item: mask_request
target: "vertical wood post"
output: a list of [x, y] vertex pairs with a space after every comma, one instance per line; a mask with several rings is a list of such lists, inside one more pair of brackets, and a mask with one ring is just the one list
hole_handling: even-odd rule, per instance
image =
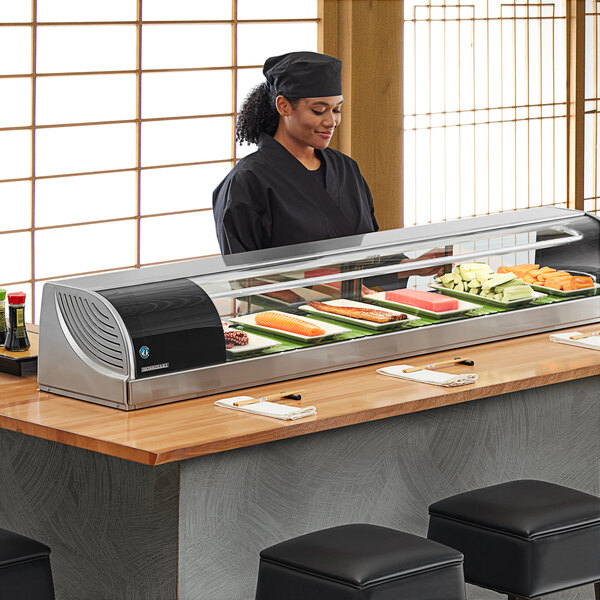
[[567, 0], [567, 50], [568, 54], [567, 67], [567, 151], [568, 161], [567, 184], [567, 204], [569, 208], [583, 210], [584, 206], [584, 184], [585, 150], [584, 138], [585, 130], [584, 100], [585, 92], [585, 0]]
[[376, 216], [382, 230], [403, 227], [403, 94], [402, 81], [403, 59], [403, 0], [320, 0], [319, 15], [323, 20], [320, 30], [319, 47], [322, 52], [339, 57], [343, 62], [344, 106], [342, 112], [342, 122], [331, 146], [355, 158], [373, 193]]

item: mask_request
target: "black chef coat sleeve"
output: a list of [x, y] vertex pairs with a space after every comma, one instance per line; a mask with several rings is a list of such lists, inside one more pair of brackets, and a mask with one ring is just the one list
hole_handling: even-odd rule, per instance
[[269, 193], [267, 187], [261, 183], [253, 172], [249, 170], [234, 170], [229, 175], [215, 190], [213, 194], [213, 206], [217, 237], [223, 255], [261, 249], [270, 247], [271, 218], [269, 208]]

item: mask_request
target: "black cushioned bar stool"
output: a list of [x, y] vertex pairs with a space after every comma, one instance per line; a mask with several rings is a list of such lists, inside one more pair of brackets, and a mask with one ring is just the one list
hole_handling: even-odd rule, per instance
[[29, 538], [0, 528], [0, 600], [55, 600], [49, 557], [50, 549], [46, 545]]
[[556, 484], [533, 480], [518, 480], [471, 491], [453, 496], [432, 504], [429, 508], [430, 517], [428, 538], [452, 546], [465, 554], [464, 571], [467, 582], [505, 594], [512, 600], [535, 599], [567, 589], [595, 583], [596, 600], [600, 600], [600, 506], [600, 498]]
[[429, 540], [392, 529], [366, 524], [352, 524], [325, 529], [291, 539], [261, 551], [256, 600], [361, 600], [466, 600], [461, 554], [455, 550]]

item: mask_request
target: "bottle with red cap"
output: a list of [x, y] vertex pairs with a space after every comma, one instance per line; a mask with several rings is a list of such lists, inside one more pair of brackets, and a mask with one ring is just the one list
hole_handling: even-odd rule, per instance
[[9, 351], [26, 351], [30, 346], [25, 324], [25, 319], [24, 308], [26, 296], [25, 292], [16, 292], [7, 294], [9, 309], [9, 325], [5, 343], [5, 349]]

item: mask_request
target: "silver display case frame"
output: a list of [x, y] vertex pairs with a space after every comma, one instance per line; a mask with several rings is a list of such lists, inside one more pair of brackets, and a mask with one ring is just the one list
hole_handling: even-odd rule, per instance
[[[119, 288], [186, 277], [204, 288], [220, 290], [208, 295], [216, 301], [225, 301], [262, 292], [289, 289], [290, 281], [240, 289], [221, 289], [219, 282], [322, 267], [335, 262], [365, 262], [384, 253], [452, 244], [498, 233], [515, 233], [540, 228], [556, 228], [561, 234], [555, 239], [525, 244], [523, 250], [564, 246], [567, 253], [581, 241], [582, 233], [569, 225], [584, 216], [597, 222], [597, 216], [551, 206], [524, 210], [296, 245], [223, 257], [219, 256], [158, 266], [51, 282], [44, 286], [40, 323], [39, 386], [41, 390], [126, 410], [146, 407], [333, 371], [406, 358], [412, 356], [597, 322], [600, 318], [600, 295], [584, 296], [553, 304], [542, 305], [455, 321], [443, 321], [427, 326], [379, 333], [375, 335], [259, 356], [252, 356], [218, 364], [137, 379], [133, 376], [133, 348], [123, 321], [108, 301], [97, 293], [102, 289]], [[67, 296], [97, 303], [110, 317], [121, 338], [124, 360], [118, 369], [99, 364], [85, 352], [70, 331], [58, 298]], [[352, 281], [359, 277], [446, 264], [453, 258], [448, 256], [409, 263], [381, 266], [376, 263], [360, 271], [298, 279], [293, 285], [324, 284], [342, 279]], [[518, 250], [517, 246], [460, 254], [461, 261], [483, 259], [487, 256], [506, 254]]]

